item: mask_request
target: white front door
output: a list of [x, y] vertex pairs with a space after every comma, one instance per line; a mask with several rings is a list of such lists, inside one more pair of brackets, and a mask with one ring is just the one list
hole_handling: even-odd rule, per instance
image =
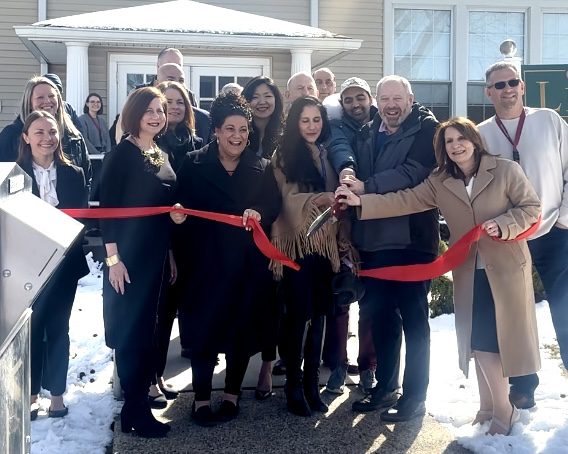
[[[236, 82], [243, 86], [253, 77], [260, 75], [270, 76], [270, 58], [246, 58], [198, 57], [184, 56], [184, 70], [186, 77], [186, 83], [196, 96], [200, 107], [208, 110], [213, 100], [225, 84], [231, 82]], [[156, 74], [156, 56], [143, 54], [110, 54], [109, 58], [108, 93], [108, 118], [110, 124], [121, 110], [130, 92], [137, 86], [150, 82]]]

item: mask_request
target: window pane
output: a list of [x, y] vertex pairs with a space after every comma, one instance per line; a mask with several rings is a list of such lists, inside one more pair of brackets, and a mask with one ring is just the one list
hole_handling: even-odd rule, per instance
[[141, 84], [145, 83], [144, 78], [144, 74], [132, 73], [128, 73], [127, 76], [127, 93], [129, 93], [137, 87], [135, 86], [143, 85]]
[[475, 11], [469, 13], [468, 60], [468, 79], [474, 81], [483, 81], [484, 77], [485, 69], [493, 63], [502, 59], [504, 57], [500, 54], [499, 46], [502, 41], [509, 38], [515, 40], [517, 47], [517, 52], [516, 56], [522, 58], [524, 53], [525, 19], [524, 13], [518, 12]]
[[253, 78], [251, 77], [237, 77], [237, 83], [242, 86], [245, 87], [248, 82]]
[[213, 100], [205, 100], [204, 101], [200, 101], [199, 106], [202, 110], [203, 109], [207, 111], [210, 111]]
[[450, 83], [429, 83], [413, 82], [412, 85], [416, 101], [430, 109], [435, 115], [438, 120], [442, 121], [448, 119], [450, 115]]
[[482, 83], [468, 83], [467, 92], [468, 105], [467, 112], [468, 117], [477, 124], [489, 118], [495, 114], [495, 111], [490, 101], [485, 95], [485, 85]]
[[[444, 10], [395, 9], [394, 20], [395, 24], [395, 38], [394, 49], [395, 73], [413, 80], [437, 80], [448, 81], [450, 75], [451, 35], [451, 12]], [[444, 65], [440, 68], [436, 65]]]
[[232, 76], [219, 76], [219, 85], [218, 83], [219, 91], [220, 91], [222, 87], [229, 83], [233, 83], [235, 82], [235, 78]]
[[216, 95], [215, 76], [200, 76], [200, 98], [214, 98]]
[[543, 15], [543, 31], [542, 64], [553, 64], [568, 63], [568, 13], [547, 13]]

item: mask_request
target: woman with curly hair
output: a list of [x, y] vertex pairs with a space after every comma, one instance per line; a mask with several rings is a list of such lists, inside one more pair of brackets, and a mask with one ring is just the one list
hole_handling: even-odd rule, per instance
[[[250, 356], [262, 348], [257, 331], [267, 300], [266, 293], [270, 290], [271, 280], [267, 259], [257, 250], [250, 232], [217, 222], [173, 214], [172, 219], [181, 225], [183, 242], [180, 246], [180, 282], [186, 282], [184, 305], [188, 320], [195, 401], [192, 410], [192, 418], [198, 425], [209, 426], [236, 418], [239, 412], [239, 394]], [[260, 221], [267, 229], [277, 216], [279, 208], [279, 195], [272, 176], [264, 171], [270, 168], [268, 160], [261, 158], [247, 146], [252, 115], [249, 105], [243, 97], [229, 93], [220, 95], [211, 106], [211, 118], [216, 140], [187, 156], [178, 173], [177, 199], [183, 206], [194, 209], [243, 216], [244, 223], [250, 216]], [[223, 402], [215, 415], [210, 407], [211, 383], [218, 353], [226, 353], [226, 375]]]
[[[281, 143], [272, 160], [275, 178], [282, 196], [282, 210], [271, 231], [272, 243], [301, 266], [300, 271], [289, 271], [276, 263], [271, 263], [275, 277], [282, 280], [286, 309], [285, 325], [286, 341], [286, 396], [289, 411], [300, 416], [310, 416], [312, 411], [327, 412], [327, 406], [320, 398], [318, 382], [320, 360], [325, 323], [324, 316], [330, 313], [332, 308], [331, 281], [334, 273], [340, 269], [339, 223], [328, 223], [307, 239], [306, 234], [310, 225], [322, 211], [334, 204], [334, 191], [338, 183], [337, 177], [327, 158], [327, 151], [322, 144], [329, 135], [329, 122], [325, 108], [317, 98], [309, 96], [297, 99], [291, 106]], [[342, 241], [342, 251], [348, 252], [350, 246]]]

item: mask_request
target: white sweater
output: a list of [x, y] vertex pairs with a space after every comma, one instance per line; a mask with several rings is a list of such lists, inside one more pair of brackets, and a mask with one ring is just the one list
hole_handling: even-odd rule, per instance
[[[549, 232], [556, 222], [568, 227], [568, 125], [555, 111], [545, 108], [526, 108], [526, 118], [518, 146], [520, 164], [534, 187], [542, 202], [542, 215], [541, 224], [538, 230], [531, 238], [536, 238]], [[513, 148], [495, 121], [494, 116], [479, 125], [479, 129], [488, 151], [493, 154], [509, 159], [513, 159]], [[519, 118], [510, 120], [501, 120], [512, 138], [514, 138]]]

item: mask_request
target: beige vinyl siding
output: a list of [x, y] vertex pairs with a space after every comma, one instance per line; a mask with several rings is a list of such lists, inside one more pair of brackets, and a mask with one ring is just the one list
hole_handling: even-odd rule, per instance
[[[294, 22], [305, 25], [309, 25], [309, 0], [200, 0], [200, 2], [211, 5], [274, 18]], [[165, 0], [54, 0], [48, 0], [48, 6], [47, 17], [51, 19], [61, 17], [90, 12], [101, 11], [138, 6], [149, 4], [158, 3]]]
[[22, 92], [26, 81], [32, 76], [40, 71], [39, 62], [27, 50], [12, 28], [16, 25], [29, 24], [37, 21], [37, 0], [2, 0], [2, 12], [0, 16], [0, 100], [1, 104], [0, 117], [0, 130], [13, 121], [19, 111]]
[[363, 78], [371, 85], [372, 89], [383, 75], [383, 17], [384, 5], [382, 0], [360, 0], [355, 3], [343, 0], [319, 0], [319, 27], [335, 33], [363, 40], [361, 48], [343, 57], [339, 60], [329, 65], [330, 69], [335, 73], [338, 87], [347, 77], [356, 76]]

